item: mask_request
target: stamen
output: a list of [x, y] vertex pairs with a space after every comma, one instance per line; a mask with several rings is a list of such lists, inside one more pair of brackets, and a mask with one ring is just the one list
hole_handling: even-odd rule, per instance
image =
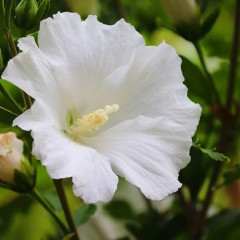
[[108, 116], [108, 115], [117, 111], [118, 111], [119, 107], [119, 105], [118, 104], [115, 104], [111, 105], [106, 105], [104, 109], [98, 109], [95, 111], [82, 117], [82, 118], [77, 119], [77, 121], [70, 127], [70, 131], [68, 133], [72, 138], [76, 139], [80, 137], [81, 136], [87, 135], [93, 131], [93, 130], [97, 130], [109, 119]]

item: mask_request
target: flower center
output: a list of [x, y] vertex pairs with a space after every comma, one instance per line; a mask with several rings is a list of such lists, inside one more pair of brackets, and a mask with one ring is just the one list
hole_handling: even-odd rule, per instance
[[118, 111], [119, 107], [119, 105], [118, 104], [114, 104], [112, 105], [106, 105], [104, 109], [98, 109], [95, 111], [86, 115], [81, 118], [77, 119], [75, 123], [72, 125], [71, 126], [69, 131], [68, 132], [69, 135], [74, 139], [76, 139], [82, 136], [88, 135], [90, 133], [94, 130], [98, 130], [109, 118], [108, 119], [108, 115], [117, 111]]

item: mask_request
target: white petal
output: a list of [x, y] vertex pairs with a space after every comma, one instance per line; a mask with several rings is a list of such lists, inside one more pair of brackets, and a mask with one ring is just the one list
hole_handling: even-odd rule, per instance
[[95, 148], [97, 151], [111, 159], [111, 164], [117, 174], [124, 177], [133, 184], [139, 187], [145, 196], [154, 200], [160, 200], [169, 194], [176, 191], [181, 185], [178, 180], [178, 174], [179, 170], [186, 166], [190, 160], [189, 151], [192, 142], [187, 132], [179, 125], [165, 118], [159, 118], [153, 119], [141, 116], [136, 119], [123, 122], [116, 126], [111, 128], [95, 137], [89, 138], [84, 138], [83, 142]]
[[42, 99], [49, 99], [53, 94], [58, 95], [57, 87], [54, 82], [54, 78], [53, 73], [46, 58], [39, 50], [32, 37], [30, 36], [19, 40], [19, 45], [24, 51], [19, 54], [15, 57], [9, 61], [7, 67], [3, 73], [2, 77], [17, 86], [31, 96], [38, 99], [38, 96], [42, 96]]
[[[143, 115], [151, 117], [156, 117], [160, 116], [165, 117], [181, 125], [188, 131], [190, 136], [193, 136], [200, 117], [201, 109], [199, 105], [193, 103], [187, 96], [187, 89], [183, 82], [184, 79], [181, 70], [181, 60], [177, 55], [174, 49], [167, 44], [163, 43], [157, 47], [141, 47], [137, 48], [129, 65], [116, 70], [106, 81], [106, 86], [99, 88], [100, 92], [105, 87], [105, 93], [102, 98], [119, 105], [119, 111], [111, 117], [111, 126], [125, 120], [134, 118], [140, 115]], [[96, 96], [94, 101], [97, 103], [101, 101]]]
[[45, 106], [36, 101], [35, 101], [31, 108], [27, 110], [19, 116], [13, 121], [13, 126], [18, 126], [24, 130], [28, 131], [33, 129], [35, 130], [39, 130], [43, 129], [47, 126], [51, 126], [60, 127], [59, 123], [60, 122], [55, 120], [57, 119], [52, 116], [54, 116], [54, 112], [50, 112]]
[[61, 88], [65, 89], [65, 93], [69, 94], [64, 98], [74, 103], [77, 111], [81, 110], [85, 114], [92, 110], [91, 106], [94, 101], [88, 101], [87, 105], [85, 100], [98, 95], [100, 100], [103, 92], [98, 90], [103, 85], [106, 78], [115, 69], [128, 64], [135, 49], [136, 48], [144, 45], [144, 41], [141, 35], [129, 24], [122, 20], [111, 26], [105, 25], [97, 21], [96, 17], [90, 15], [85, 21], [81, 21], [79, 15], [75, 13], [59, 13], [54, 15], [54, 19], [49, 18], [41, 22], [39, 37], [39, 47], [51, 63], [55, 73], [56, 80]]
[[118, 178], [112, 170], [108, 159], [91, 148], [83, 146], [70, 140], [65, 134], [54, 128], [49, 128], [41, 131], [32, 131], [34, 142], [33, 154], [37, 156], [41, 160], [43, 165], [45, 165], [50, 176], [55, 179], [71, 177], [73, 178], [74, 187], [74, 191], [77, 196], [81, 196], [84, 201], [88, 203], [94, 203], [100, 201], [109, 201], [112, 197], [117, 187]]

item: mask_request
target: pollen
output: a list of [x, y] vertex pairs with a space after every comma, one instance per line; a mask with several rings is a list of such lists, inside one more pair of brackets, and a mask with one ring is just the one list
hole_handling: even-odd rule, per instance
[[68, 133], [73, 139], [77, 139], [81, 136], [85, 136], [91, 133], [92, 131], [97, 130], [108, 121], [109, 118], [108, 115], [115, 112], [119, 110], [119, 106], [118, 104], [115, 104], [111, 105], [106, 105], [104, 109], [98, 109], [95, 111], [86, 115], [81, 118], [77, 119], [75, 123], [71, 125], [70, 130]]

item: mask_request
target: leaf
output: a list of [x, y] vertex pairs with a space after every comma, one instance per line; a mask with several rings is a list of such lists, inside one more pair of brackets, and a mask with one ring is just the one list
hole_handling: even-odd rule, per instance
[[224, 210], [209, 219], [206, 228], [206, 236], [202, 239], [211, 240], [215, 239], [220, 240], [226, 240], [224, 239], [231, 240], [239, 240], [239, 235], [240, 215], [240, 211], [236, 209], [232, 210]]
[[17, 117], [18, 115], [19, 114], [15, 113], [12, 111], [2, 106], [0, 106], [0, 110], [1, 109]]
[[210, 31], [217, 19], [219, 15], [220, 11], [220, 9], [218, 8], [214, 10], [213, 10], [204, 21], [201, 28], [201, 37], [203, 37]]
[[62, 239], [65, 240], [70, 240], [74, 237], [76, 233], [71, 233], [67, 235]]
[[193, 148], [194, 147], [198, 149], [202, 152], [210, 157], [210, 158], [214, 160], [223, 162], [228, 163], [230, 162], [230, 158], [229, 158], [223, 154], [215, 151], [215, 149], [210, 149], [202, 148], [200, 144], [193, 144]]
[[136, 215], [129, 204], [126, 201], [122, 200], [116, 200], [111, 202], [105, 206], [105, 210], [114, 218], [120, 220], [134, 220], [136, 219]]
[[62, 211], [62, 206], [59, 200], [59, 198], [56, 192], [53, 191], [51, 192], [44, 193], [44, 196], [55, 210], [55, 211], [59, 212]]
[[94, 214], [97, 208], [96, 205], [92, 204], [84, 204], [75, 212], [74, 216], [74, 220], [77, 225], [81, 225], [88, 221], [90, 217]]
[[224, 186], [224, 185], [228, 185], [237, 180], [240, 179], [240, 166], [238, 163], [236, 166], [235, 164], [235, 169], [227, 171], [224, 173], [223, 174], [224, 181], [218, 186], [218, 188]]
[[189, 89], [189, 93], [192, 94], [201, 99], [207, 103], [210, 103], [211, 101], [211, 97], [212, 95], [209, 89], [210, 89], [208, 83], [205, 78], [204, 76], [198, 67], [185, 57], [181, 56], [182, 61], [182, 65], [181, 66], [185, 80], [185, 84], [188, 88]]

